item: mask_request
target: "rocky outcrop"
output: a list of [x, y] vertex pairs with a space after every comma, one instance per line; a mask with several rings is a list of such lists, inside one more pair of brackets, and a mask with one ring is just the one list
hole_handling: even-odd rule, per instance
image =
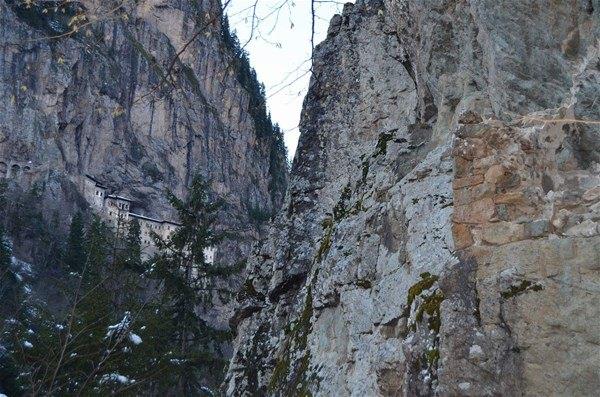
[[287, 198], [265, 241], [248, 260], [249, 277], [239, 297], [239, 308], [231, 322], [238, 328], [235, 349], [225, 385], [228, 395], [593, 395], [600, 385], [599, 312], [600, 287], [599, 214], [600, 74], [600, 2], [587, 0], [563, 2], [470, 0], [395, 1], [359, 0], [332, 19], [327, 38], [315, 51], [312, 80], [302, 113], [301, 136]]
[[[228, 30], [222, 26], [221, 5], [218, 0], [169, 2], [160, 0], [113, 2], [86, 0], [74, 2], [4, 0], [0, 2], [0, 166], [24, 165], [30, 168], [14, 175], [9, 170], [4, 175], [26, 192], [36, 185], [37, 202], [47, 218], [57, 216], [64, 229], [73, 211], [89, 206], [82, 196], [83, 176], [88, 173], [113, 188], [111, 192], [132, 198], [137, 212], [162, 219], [176, 219], [165, 197], [165, 188], [183, 196], [193, 173], [200, 171], [210, 181], [214, 192], [226, 201], [219, 225], [234, 233], [237, 239], [227, 242], [217, 251], [217, 260], [232, 264], [245, 259], [252, 243], [260, 236], [261, 224], [281, 205], [287, 182], [287, 166], [281, 134], [273, 130], [262, 103], [253, 98], [248, 83], [252, 76], [234, 52]], [[28, 246], [17, 248], [18, 255], [27, 257], [32, 253]]]

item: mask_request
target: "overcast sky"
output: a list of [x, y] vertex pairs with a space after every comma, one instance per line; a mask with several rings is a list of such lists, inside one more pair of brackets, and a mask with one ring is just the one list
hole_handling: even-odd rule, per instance
[[[279, 124], [283, 130], [289, 158], [293, 158], [296, 148], [299, 135], [298, 126], [303, 99], [308, 86], [311, 48], [310, 40], [311, 32], [311, 17], [310, 0], [232, 0], [227, 9], [231, 29], [235, 30], [242, 45], [247, 44], [246, 49], [249, 54], [251, 64], [257, 72], [259, 80], [265, 84], [267, 95], [267, 101], [273, 120]], [[342, 12], [343, 2], [328, 1], [316, 4], [316, 30], [315, 42], [318, 43], [325, 38], [329, 21], [334, 14]], [[256, 5], [256, 14], [259, 20], [251, 39], [251, 22], [255, 1]]]

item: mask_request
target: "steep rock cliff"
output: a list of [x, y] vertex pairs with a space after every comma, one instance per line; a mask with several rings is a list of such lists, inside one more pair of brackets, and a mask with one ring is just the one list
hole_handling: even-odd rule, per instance
[[226, 381], [227, 394], [312, 395], [592, 395], [600, 386], [600, 321], [599, 183], [600, 107], [600, 2], [592, 0], [563, 2], [464, 0], [359, 0], [332, 19], [327, 38], [315, 51], [311, 84], [302, 115], [301, 136], [286, 200], [265, 241], [249, 259], [248, 276], [232, 323], [238, 327], [235, 350]]
[[[8, 178], [11, 189], [29, 197], [26, 206], [35, 205], [48, 231], [54, 218], [63, 231], [75, 210], [89, 207], [82, 194], [84, 174], [88, 174], [99, 180], [113, 193], [132, 198], [136, 212], [162, 219], [176, 220], [164, 194], [167, 187], [179, 196], [184, 195], [192, 174], [198, 172], [211, 181], [214, 193], [226, 200], [219, 225], [236, 235], [217, 249], [217, 261], [233, 264], [246, 258], [251, 244], [259, 237], [262, 222], [281, 205], [287, 182], [287, 166], [281, 133], [272, 129], [264, 104], [252, 97], [252, 72], [241, 61], [227, 29], [222, 26], [221, 5], [217, 0], [172, 2], [159, 0], [112, 2], [89, 0], [78, 2], [5, 0], [0, 2], [0, 173]], [[15, 239], [17, 254], [27, 260], [37, 260], [38, 243], [28, 243], [33, 237], [27, 232]], [[26, 195], [36, 186], [33, 197]]]

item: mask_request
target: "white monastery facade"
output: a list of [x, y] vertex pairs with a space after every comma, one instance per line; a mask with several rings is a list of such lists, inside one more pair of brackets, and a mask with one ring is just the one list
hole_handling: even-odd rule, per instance
[[[165, 240], [181, 225], [175, 221], [156, 219], [132, 212], [135, 202], [129, 198], [111, 193], [111, 189], [100, 181], [91, 175], [85, 174], [81, 179], [79, 185], [84, 197], [93, 211], [99, 215], [105, 222], [119, 233], [126, 233], [128, 223], [135, 218], [140, 223], [142, 248], [142, 253], [145, 259], [149, 257], [157, 251], [152, 236], [154, 232]], [[47, 178], [49, 170], [45, 167], [28, 162], [22, 162], [0, 159], [0, 179], [14, 180], [23, 186], [28, 186], [35, 180]], [[214, 263], [216, 252], [216, 247], [206, 248], [204, 253], [206, 262], [210, 264]]]
[[[134, 205], [134, 201], [129, 198], [109, 193], [109, 188], [91, 175], [87, 174], [84, 176], [83, 189], [84, 196], [94, 211], [100, 215], [107, 223], [110, 226], [116, 229], [125, 231], [129, 222], [135, 219], [140, 223], [140, 233], [142, 245], [142, 252], [144, 257], [148, 257], [155, 253], [156, 249], [152, 235], [154, 233], [165, 239], [169, 237], [176, 229], [180, 224], [172, 221], [153, 218], [132, 212], [131, 210]], [[205, 259], [207, 263], [214, 263], [216, 248], [211, 247], [205, 250]]]

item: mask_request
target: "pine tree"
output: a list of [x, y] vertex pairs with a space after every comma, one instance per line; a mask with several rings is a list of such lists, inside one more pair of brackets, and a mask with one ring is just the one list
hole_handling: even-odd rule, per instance
[[[85, 235], [85, 240], [84, 257], [87, 253], [87, 262], [94, 265], [90, 267], [91, 272], [87, 273], [97, 272], [105, 267], [108, 263], [111, 245], [110, 233], [109, 229], [99, 216], [93, 215], [92, 222]], [[69, 241], [71, 241], [71, 235], [69, 235]]]
[[69, 271], [79, 272], [82, 270], [86, 259], [84, 232], [84, 226], [83, 215], [78, 211], [73, 217], [71, 223], [65, 251], [63, 260], [64, 264]]
[[19, 276], [14, 270], [12, 264], [12, 247], [6, 236], [4, 228], [1, 224], [0, 227], [0, 297], [2, 304], [0, 310], [0, 315], [4, 317], [10, 314], [16, 312], [21, 300], [21, 285]]
[[[59, 312], [50, 312], [44, 303], [29, 302], [23, 312], [32, 314], [20, 318], [10, 336], [9, 355], [0, 358], [0, 388], [14, 391], [10, 394], [85, 395], [131, 394], [206, 395], [206, 386], [217, 387], [221, 381], [225, 363], [220, 347], [223, 341], [230, 338], [229, 332], [214, 329], [197, 314], [210, 301], [221, 277], [225, 277], [236, 269], [207, 262], [206, 249], [217, 245], [224, 236], [214, 228], [220, 203], [210, 197], [207, 184], [199, 177], [194, 177], [185, 201], [169, 192], [168, 197], [179, 216], [181, 224], [168, 239], [153, 236], [160, 251], [149, 262], [147, 271], [141, 257], [140, 224], [132, 221], [122, 242], [96, 215], [87, 229], [81, 214], [74, 215], [66, 244], [64, 286], [65, 308]], [[0, 267], [10, 265], [10, 246], [0, 244]], [[19, 373], [27, 375], [16, 380]]]
[[192, 181], [187, 199], [183, 200], [168, 192], [168, 198], [178, 214], [181, 225], [167, 240], [154, 236], [157, 245], [161, 251], [152, 260], [152, 277], [160, 281], [163, 295], [163, 317], [171, 324], [168, 343], [175, 354], [176, 367], [170, 373], [171, 378], [176, 377], [176, 392], [185, 395], [201, 394], [205, 383], [209, 378], [218, 379], [221, 375], [223, 364], [219, 347], [221, 342], [229, 336], [228, 332], [220, 331], [212, 328], [198, 315], [197, 308], [211, 299], [217, 276], [223, 276], [223, 267], [206, 262], [206, 250], [218, 244], [223, 239], [223, 234], [216, 231], [214, 226], [221, 203], [211, 199], [208, 191], [208, 186], [200, 176], [195, 176]]
[[[19, 367], [13, 353], [15, 345], [12, 336], [13, 332], [17, 329], [22, 316], [23, 300], [23, 295], [22, 282], [19, 275], [15, 271], [12, 264], [12, 248], [5, 232], [4, 226], [0, 224], [0, 303], [0, 317], [3, 321], [0, 324], [2, 331], [0, 335], [0, 393], [8, 395], [21, 395], [23, 387], [19, 379]], [[0, 207], [4, 208], [4, 194], [0, 194]]]
[[8, 185], [6, 181], [7, 180], [4, 180], [0, 179], [0, 216], [2, 216], [3, 221], [6, 217], [7, 213], [7, 193]]
[[140, 273], [144, 270], [141, 257], [142, 257], [142, 251], [141, 246], [142, 242], [141, 237], [141, 229], [139, 221], [136, 219], [132, 219], [129, 223], [127, 230], [127, 234], [125, 238], [123, 261], [125, 266], [129, 269], [137, 273]]
[[12, 249], [10, 244], [5, 235], [4, 227], [1, 224], [0, 227], [0, 274], [8, 273], [11, 268]]
[[[34, 314], [23, 320], [13, 331], [12, 355], [18, 372], [29, 374], [25, 383], [27, 394], [62, 395], [109, 395], [126, 386], [133, 388], [134, 379], [150, 377], [155, 350], [152, 345], [143, 350], [138, 347], [142, 340], [135, 332], [139, 332], [138, 317], [149, 317], [144, 304], [132, 292], [130, 300], [119, 299], [120, 295], [131, 292], [124, 287], [129, 277], [128, 271], [117, 264], [112, 256], [114, 241], [113, 233], [96, 215], [75, 245], [71, 235], [68, 246], [79, 248], [77, 252], [84, 252], [85, 256], [76, 262], [80, 270], [65, 275], [66, 282], [64, 292], [67, 302], [65, 310], [59, 313], [53, 313], [47, 310], [42, 302], [31, 304], [28, 311]], [[83, 221], [75, 218], [73, 230], [84, 229]], [[119, 379], [127, 379], [125, 383]]]

